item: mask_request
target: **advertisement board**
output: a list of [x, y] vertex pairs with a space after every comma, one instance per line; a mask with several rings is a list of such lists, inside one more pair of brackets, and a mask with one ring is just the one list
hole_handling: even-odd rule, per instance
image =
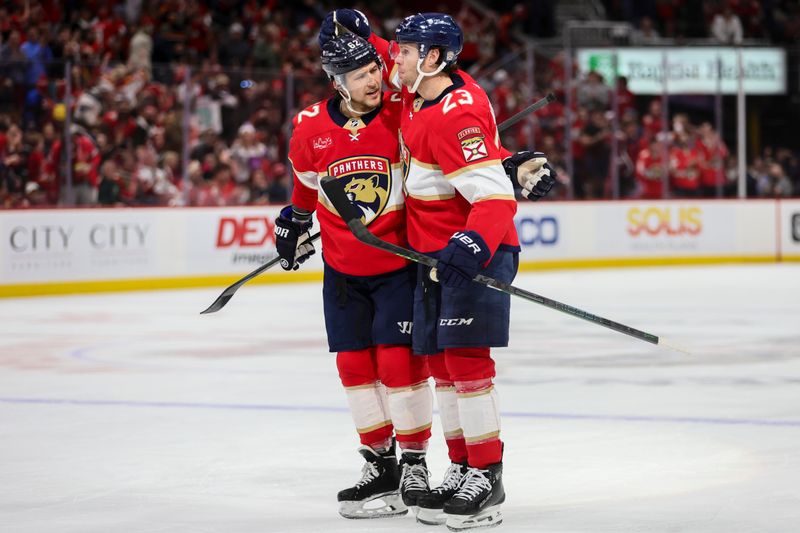
[[788, 260], [800, 260], [800, 200], [783, 200], [779, 202], [779, 215], [780, 251], [781, 259]]
[[[227, 286], [275, 256], [274, 223], [279, 207], [234, 207], [230, 208], [38, 210], [0, 211], [0, 296], [195, 286]], [[515, 222], [521, 246], [521, 269], [713, 262], [800, 260], [800, 201], [751, 200], [745, 201], [670, 201], [570, 202], [520, 202]], [[298, 272], [287, 273], [276, 267], [258, 277], [254, 282], [321, 280], [322, 264], [321, 242], [316, 242], [317, 253]]]
[[31, 281], [109, 279], [142, 275], [147, 272], [157, 272], [165, 268], [171, 259], [160, 252], [167, 248], [166, 236], [160, 231], [157, 210], [90, 210], [82, 211], [56, 210], [52, 211], [16, 211], [4, 213], [0, 220], [0, 277], [3, 283]]
[[[608, 85], [613, 83], [614, 64], [616, 57], [617, 75], [627, 77], [629, 89], [635, 94], [661, 95], [664, 91], [666, 77], [666, 92], [673, 94], [716, 94], [719, 90], [723, 94], [736, 94], [738, 90], [738, 58], [736, 49], [727, 47], [648, 47], [644, 48], [587, 48], [577, 50], [577, 60], [581, 73], [585, 74], [592, 70], [600, 72]], [[786, 94], [786, 50], [779, 48], [749, 48], [742, 48], [744, 77], [744, 91], [748, 94]]]
[[[280, 207], [243, 207], [232, 209], [190, 209], [184, 216], [181, 240], [185, 245], [186, 271], [193, 274], [211, 274], [250, 271], [275, 257], [274, 222], [280, 211]], [[322, 270], [321, 253], [317, 253], [303, 265], [303, 271]], [[313, 232], [317, 232], [319, 227], [315, 219]], [[319, 252], [322, 244], [318, 241], [315, 246]]]

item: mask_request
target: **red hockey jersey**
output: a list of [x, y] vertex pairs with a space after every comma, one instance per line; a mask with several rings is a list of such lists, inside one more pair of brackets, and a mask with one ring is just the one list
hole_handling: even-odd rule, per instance
[[[401, 149], [404, 163], [407, 225], [410, 245], [418, 251], [429, 252], [441, 250], [456, 231], [473, 230], [482, 236], [493, 255], [501, 244], [518, 249], [519, 243], [513, 219], [517, 206], [512, 185], [505, 173], [501, 160], [511, 154], [501, 147], [494, 112], [485, 91], [465, 72], [458, 70], [451, 77], [453, 84], [434, 100], [426, 101], [403, 88], [403, 110], [401, 120]], [[390, 74], [394, 71], [393, 62], [388, 57], [388, 45], [379, 38], [371, 37], [371, 41], [388, 62]], [[397, 87], [397, 80], [389, 79]]]
[[292, 164], [294, 175], [293, 205], [309, 211], [316, 211], [321, 230], [325, 263], [340, 273], [357, 276], [375, 275], [398, 270], [407, 264], [405, 259], [362, 243], [355, 238], [319, 186], [320, 180], [329, 175], [341, 180], [349, 198], [363, 213], [362, 219], [372, 233], [382, 239], [406, 247], [406, 226], [402, 180], [402, 164], [399, 157], [398, 131], [402, 102], [399, 94], [386, 92], [381, 107], [359, 118], [348, 118], [339, 111], [339, 96], [312, 105], [299, 113], [293, 120], [294, 129], [290, 143], [289, 158]]

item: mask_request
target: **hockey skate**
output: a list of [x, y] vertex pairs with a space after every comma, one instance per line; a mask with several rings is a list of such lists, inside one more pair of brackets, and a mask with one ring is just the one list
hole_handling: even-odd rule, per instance
[[447, 517], [444, 513], [443, 508], [444, 503], [454, 496], [458, 490], [467, 471], [468, 467], [465, 463], [452, 463], [446, 472], [441, 485], [433, 489], [426, 494], [418, 499], [418, 506], [417, 521], [423, 524], [430, 525], [441, 525], [445, 524]]
[[446, 524], [449, 530], [456, 531], [496, 526], [503, 522], [500, 506], [505, 501], [505, 494], [502, 482], [502, 463], [496, 463], [483, 470], [469, 467], [458, 491], [451, 499], [444, 503], [443, 509], [447, 516]]
[[415, 514], [417, 510], [417, 502], [419, 498], [427, 494], [430, 488], [428, 479], [430, 475], [426, 464], [424, 451], [419, 451], [409, 450], [402, 453], [400, 464], [402, 470], [400, 484], [400, 489], [403, 503], [412, 509]]
[[400, 485], [400, 473], [393, 444], [390, 450], [384, 453], [379, 453], [368, 446], [361, 446], [358, 450], [366, 461], [362, 469], [362, 477], [354, 486], [338, 492], [339, 514], [345, 518], [354, 519], [380, 518], [405, 515], [408, 511], [401, 498], [399, 489]]

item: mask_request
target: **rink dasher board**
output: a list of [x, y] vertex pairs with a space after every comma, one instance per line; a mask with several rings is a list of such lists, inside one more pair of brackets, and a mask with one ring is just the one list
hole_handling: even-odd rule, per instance
[[[220, 208], [125, 208], [103, 209], [15, 210], [0, 212], [0, 297], [70, 293], [214, 286], [224, 287], [275, 256], [273, 225], [281, 207], [248, 207]], [[521, 246], [520, 269], [584, 268], [682, 264], [800, 261], [800, 200], [732, 200], [710, 201], [667, 200], [663, 201], [521, 202], [515, 219]], [[319, 252], [297, 272], [287, 273], [275, 268], [254, 280], [253, 284], [321, 280], [323, 262]]]

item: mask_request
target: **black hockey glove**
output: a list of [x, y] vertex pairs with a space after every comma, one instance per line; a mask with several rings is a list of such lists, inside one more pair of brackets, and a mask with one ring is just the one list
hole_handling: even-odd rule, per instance
[[438, 261], [437, 274], [438, 280], [443, 286], [451, 288], [462, 288], [468, 285], [478, 272], [483, 268], [483, 264], [489, 260], [491, 255], [483, 238], [475, 231], [454, 232], [447, 246], [436, 254]]
[[547, 161], [547, 156], [543, 152], [521, 151], [503, 160], [503, 166], [509, 179], [522, 187], [521, 194], [530, 200], [535, 201], [545, 196], [552, 188], [556, 181], [557, 174], [555, 170]]
[[[336, 35], [336, 24], [353, 33], [365, 39], [369, 38], [372, 32], [367, 17], [360, 11], [352, 9], [339, 9], [328, 13], [321, 25], [318, 41], [321, 48]], [[334, 23], [334, 11], [336, 15], [336, 23]]]
[[285, 270], [297, 270], [302, 263], [315, 253], [314, 245], [309, 241], [310, 237], [309, 232], [312, 226], [311, 213], [291, 206], [286, 206], [281, 211], [279, 216], [276, 220], [274, 232], [277, 252], [280, 257], [281, 267]]

